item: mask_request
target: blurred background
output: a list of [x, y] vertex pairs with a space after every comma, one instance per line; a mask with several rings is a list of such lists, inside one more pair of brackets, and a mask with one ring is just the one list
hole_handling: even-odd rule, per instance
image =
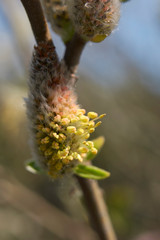
[[[119, 240], [160, 240], [160, 220], [160, 46], [160, 7], [159, 0], [131, 0], [121, 5], [121, 17], [118, 29], [103, 42], [98, 44], [88, 43], [82, 56], [78, 74], [79, 78], [77, 89], [80, 104], [88, 110], [108, 114], [102, 124], [96, 131], [93, 137], [104, 135], [106, 139], [105, 146], [99, 154], [94, 164], [111, 172], [111, 178], [99, 182], [104, 192], [105, 201], [108, 206], [110, 215]], [[75, 239], [80, 240], [99, 240], [95, 233], [89, 226], [86, 211], [81, 201], [82, 197], [78, 185], [73, 178], [68, 177], [60, 181], [51, 182], [47, 177], [39, 175], [33, 175], [25, 170], [24, 164], [31, 156], [29, 145], [29, 138], [24, 99], [27, 95], [27, 82], [29, 66], [33, 47], [35, 43], [29, 23], [20, 1], [0, 0], [0, 239], [5, 240], [43, 240]], [[63, 44], [58, 36], [52, 33], [55, 44], [60, 58], [63, 56], [64, 50]]]

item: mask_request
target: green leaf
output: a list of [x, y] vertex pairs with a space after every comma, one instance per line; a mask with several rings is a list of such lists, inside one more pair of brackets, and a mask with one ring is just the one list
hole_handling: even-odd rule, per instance
[[41, 168], [40, 168], [34, 160], [30, 160], [26, 163], [26, 167], [25, 165], [27, 171], [32, 172], [30, 173], [36, 174], [42, 172]]
[[110, 174], [109, 172], [99, 168], [91, 165], [86, 165], [80, 164], [76, 166], [74, 170], [75, 174], [76, 174], [81, 177], [85, 178], [94, 179], [98, 180], [107, 178], [111, 175]]
[[[103, 146], [105, 142], [105, 138], [102, 136], [101, 136], [97, 138], [93, 140], [92, 140], [94, 144], [94, 146], [98, 151], [99, 152]], [[85, 161], [90, 161], [92, 160], [97, 156], [94, 154], [90, 151], [89, 151], [86, 156], [84, 160]]]

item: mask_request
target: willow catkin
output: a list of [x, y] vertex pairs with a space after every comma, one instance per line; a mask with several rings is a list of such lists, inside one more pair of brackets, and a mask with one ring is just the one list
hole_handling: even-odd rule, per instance
[[99, 42], [103, 40], [108, 36], [109, 36], [118, 23], [120, 15], [120, 1], [118, 0], [69, 0], [67, 1], [69, 14], [72, 20], [75, 27], [76, 32], [77, 32], [87, 41]]
[[90, 135], [101, 122], [94, 123], [104, 116], [104, 114], [99, 116], [94, 112], [90, 112], [86, 115], [84, 109], [81, 109], [77, 102], [77, 97], [75, 91], [73, 82], [69, 81], [65, 73], [63, 64], [60, 64], [56, 55], [54, 47], [46, 43], [40, 43], [34, 50], [31, 67], [29, 83], [29, 90], [28, 99], [26, 100], [27, 108], [27, 113], [29, 118], [31, 135], [32, 137], [31, 141], [33, 156], [36, 161], [44, 168], [53, 179], [61, 177], [68, 172], [72, 172], [72, 170], [78, 163], [83, 162], [84, 158], [88, 152], [94, 154], [98, 153], [92, 141], [88, 141]]

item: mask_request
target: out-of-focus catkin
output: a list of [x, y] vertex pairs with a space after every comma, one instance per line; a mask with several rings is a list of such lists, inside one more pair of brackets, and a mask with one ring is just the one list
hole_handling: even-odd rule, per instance
[[120, 1], [118, 0], [67, 0], [69, 15], [72, 20], [75, 27], [75, 31], [77, 32], [87, 41], [99, 42], [103, 40], [108, 36], [109, 36], [118, 23], [120, 15]]
[[74, 28], [72, 23], [69, 17], [66, 2], [66, 0], [41, 0], [44, 8], [45, 13], [47, 17], [47, 19], [50, 23], [53, 30], [54, 31], [61, 36], [62, 40], [66, 43], [71, 39], [74, 33]]

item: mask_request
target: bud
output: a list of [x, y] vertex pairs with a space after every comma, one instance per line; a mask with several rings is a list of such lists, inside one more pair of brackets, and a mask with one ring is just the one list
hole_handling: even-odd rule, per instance
[[71, 18], [75, 27], [76, 32], [77, 32], [87, 41], [99, 42], [103, 41], [106, 37], [110, 35], [113, 30], [117, 25], [119, 20], [120, 14], [120, 1], [118, 0], [68, 0], [67, 2], [68, 6], [68, 10]]
[[50, 23], [53, 30], [54, 31], [61, 36], [62, 40], [66, 43], [71, 39], [74, 33], [74, 28], [72, 23], [70, 19], [68, 14], [67, 7], [65, 0], [42, 0], [42, 4], [44, 8], [44, 9], [47, 19]]

